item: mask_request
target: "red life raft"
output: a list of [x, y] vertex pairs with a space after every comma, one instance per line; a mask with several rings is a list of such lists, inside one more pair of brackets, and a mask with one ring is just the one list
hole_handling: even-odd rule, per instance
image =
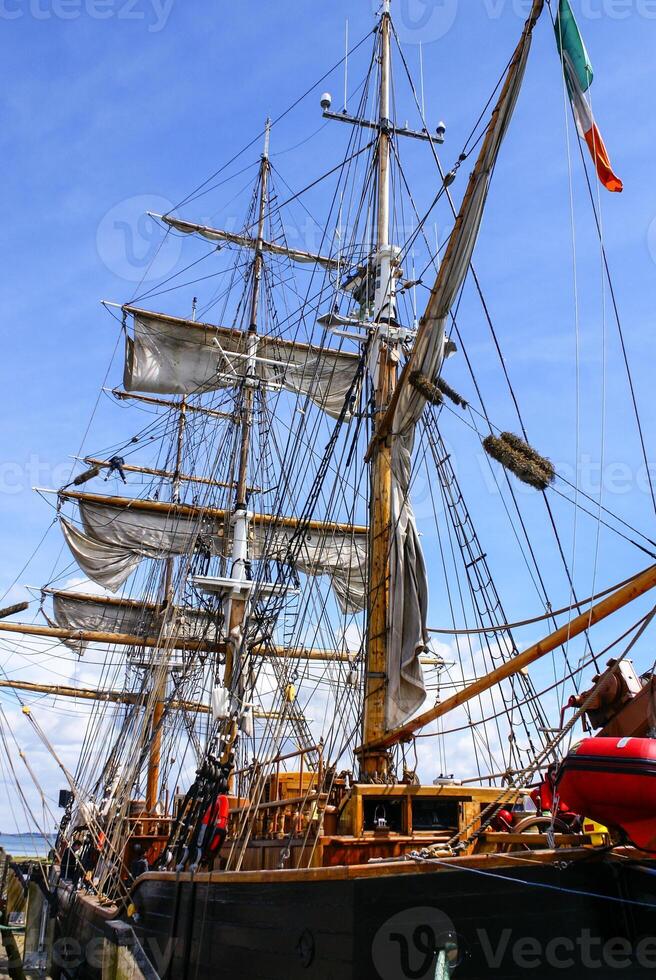
[[656, 851], [656, 739], [626, 737], [620, 738], [590, 737], [577, 744], [562, 762], [557, 777], [557, 789], [560, 796], [565, 799], [571, 809], [608, 827], [620, 828], [634, 845], [645, 850]]

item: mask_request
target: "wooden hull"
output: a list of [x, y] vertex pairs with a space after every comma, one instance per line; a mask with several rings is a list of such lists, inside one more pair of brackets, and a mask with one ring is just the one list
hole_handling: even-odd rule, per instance
[[581, 851], [538, 856], [525, 851], [509, 859], [466, 859], [442, 864], [381, 866], [316, 871], [197, 875], [151, 874], [139, 880], [133, 894], [138, 913], [137, 934], [159, 975], [170, 979], [236, 977], [242, 980], [401, 980], [434, 980], [437, 961], [435, 948], [457, 946], [457, 965], [452, 975], [460, 980], [494, 977], [502, 978], [575, 976], [579, 978], [615, 975], [617, 968], [633, 978], [651, 975], [656, 967], [656, 863], [627, 861], [628, 854], [602, 859]]

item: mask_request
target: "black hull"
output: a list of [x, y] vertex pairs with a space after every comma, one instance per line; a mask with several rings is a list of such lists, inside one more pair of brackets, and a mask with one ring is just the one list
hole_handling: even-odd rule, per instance
[[256, 980], [434, 980], [437, 962], [433, 949], [450, 941], [449, 932], [456, 935], [460, 961], [452, 975], [459, 980], [574, 977], [595, 978], [655, 976], [656, 970], [656, 865], [607, 860], [579, 861], [568, 866], [529, 864], [518, 854], [517, 866], [482, 873], [463, 869], [327, 880], [323, 877], [261, 881], [253, 874], [222, 882], [217, 874], [210, 880], [176, 880], [175, 875], [143, 877], [137, 885], [134, 898], [139, 915], [136, 930], [147, 954], [160, 976], [175, 980], [229, 977]]

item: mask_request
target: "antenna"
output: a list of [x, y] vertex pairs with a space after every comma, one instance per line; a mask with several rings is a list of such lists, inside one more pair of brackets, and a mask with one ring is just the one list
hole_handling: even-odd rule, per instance
[[345, 61], [344, 84], [344, 112], [347, 112], [348, 90], [348, 68], [349, 46], [349, 21], [347, 17], [345, 24]]
[[422, 118], [425, 124], [426, 117], [425, 102], [424, 77], [423, 47], [423, 42], [419, 42], [420, 80], [421, 104]]
[[415, 260], [416, 256], [415, 245], [415, 237], [414, 220], [412, 223], [412, 236], [413, 244], [411, 253], [412, 267], [412, 283], [413, 281], [412, 294], [413, 322], [413, 328], [415, 331], [418, 327], [417, 304], [417, 291], [416, 268], [416, 264]]

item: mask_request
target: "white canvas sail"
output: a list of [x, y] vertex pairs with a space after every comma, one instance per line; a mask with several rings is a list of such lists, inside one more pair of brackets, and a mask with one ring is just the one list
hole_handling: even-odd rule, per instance
[[[162, 619], [159, 607], [150, 602], [127, 599], [115, 599], [63, 591], [52, 591], [53, 620], [57, 626], [64, 629], [104, 632], [147, 637], [158, 636], [162, 627]], [[214, 628], [213, 617], [203, 610], [176, 608], [166, 619], [166, 633], [186, 639], [206, 639]]]
[[124, 548], [99, 541], [84, 534], [74, 524], [61, 517], [60, 522], [64, 538], [79, 567], [90, 580], [113, 592], [118, 591], [140, 564], [142, 556]]
[[[223, 511], [209, 510], [188, 506], [145, 505], [122, 498], [104, 498], [62, 493], [62, 497], [77, 500], [84, 533], [62, 518], [66, 540], [80, 566], [90, 579], [113, 591], [117, 591], [144, 558], [158, 559], [191, 553], [200, 543], [214, 555], [229, 554], [231, 543], [229, 520]], [[325, 528], [313, 525], [294, 546], [295, 568], [307, 576], [329, 576], [339, 605], [344, 613], [360, 612], [366, 601], [367, 529], [363, 527], [348, 529], [326, 523]], [[297, 524], [276, 523], [276, 517], [255, 514], [253, 518], [249, 548], [251, 557], [283, 561], [288, 560], [290, 543], [297, 534]]]
[[[125, 390], [150, 393], [189, 395], [225, 388], [243, 380], [246, 371], [247, 335], [239, 331], [134, 309], [126, 308], [133, 316], [133, 337], [126, 336], [124, 383]], [[279, 385], [296, 394], [306, 396], [330, 416], [338, 417], [352, 388], [358, 365], [358, 356], [352, 353], [262, 336], [258, 341], [257, 374], [262, 380]]]

